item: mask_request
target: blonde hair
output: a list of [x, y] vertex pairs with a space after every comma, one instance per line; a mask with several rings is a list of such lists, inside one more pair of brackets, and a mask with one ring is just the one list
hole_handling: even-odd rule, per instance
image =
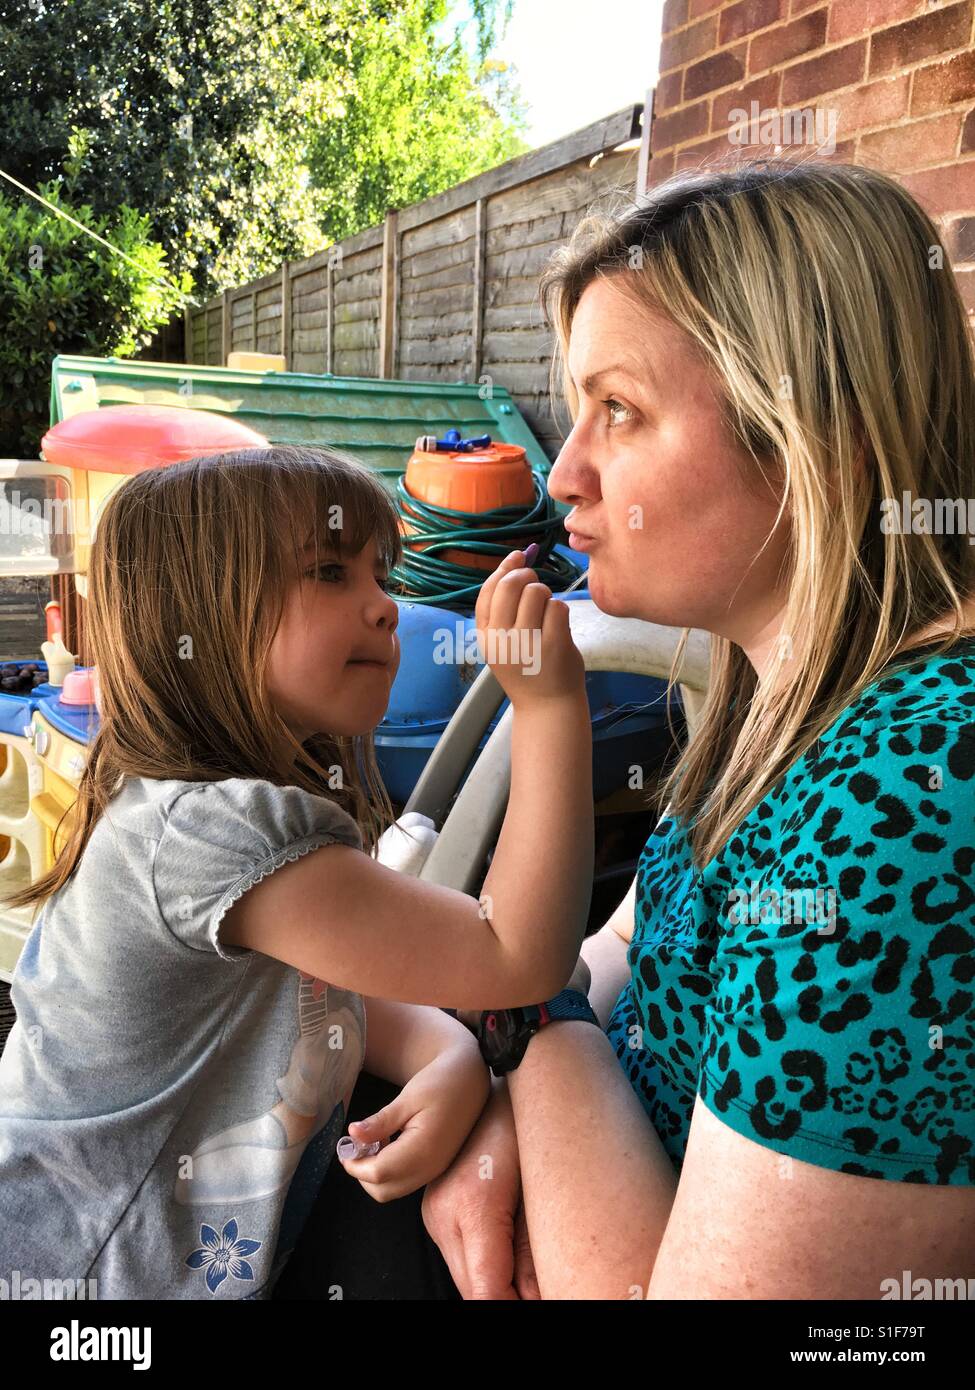
[[[269, 649], [283, 611], [286, 590], [302, 570], [301, 548], [313, 540], [317, 553], [355, 554], [374, 536], [380, 562], [390, 569], [401, 560], [401, 541], [393, 499], [370, 469], [332, 450], [282, 446], [200, 458], [132, 475], [111, 495], [99, 518], [91, 555], [86, 632], [90, 661], [98, 667], [101, 717], [69, 816], [72, 831], [50, 872], [6, 901], [14, 907], [43, 901], [71, 878], [97, 821], [126, 776], [215, 782], [230, 777], [261, 778], [331, 798], [357, 820], [369, 853], [395, 816], [376, 764], [372, 733], [351, 737], [318, 733], [301, 745], [271, 705], [266, 689]], [[283, 766], [283, 747], [291, 749], [292, 764]]]
[[[784, 157], [678, 174], [655, 186], [635, 207], [586, 218], [545, 269], [539, 291], [558, 338], [552, 372], [575, 414], [579, 406], [566, 363], [572, 319], [583, 291], [596, 277], [613, 276], [645, 306], [682, 328], [715, 376], [730, 436], [758, 473], [770, 467], [784, 482], [782, 505], [791, 521], [783, 634], [796, 637], [794, 652], [758, 677], [740, 647], [712, 635], [708, 694], [694, 735], [659, 788], [658, 801], [686, 823], [697, 868], [710, 862], [750, 810], [914, 634], [954, 609], [956, 626], [939, 643], [941, 653], [972, 631], [962, 605], [975, 589], [975, 551], [964, 534], [902, 534], [881, 528], [882, 498], [969, 499], [975, 493], [975, 371], [965, 311], [937, 229], [898, 182], [867, 167]], [[690, 630], [683, 629], [670, 674], [668, 699]]]

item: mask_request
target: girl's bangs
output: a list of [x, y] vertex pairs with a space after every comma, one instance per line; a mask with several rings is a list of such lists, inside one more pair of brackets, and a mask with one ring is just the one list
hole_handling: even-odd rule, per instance
[[402, 560], [402, 542], [395, 502], [379, 478], [364, 471], [364, 465], [344, 460], [338, 463], [330, 451], [328, 460], [291, 475], [288, 481], [298, 483], [283, 489], [284, 534], [290, 533], [297, 551], [317, 543], [318, 554], [334, 553], [338, 558], [359, 553], [371, 538], [376, 540], [378, 560], [389, 571]]

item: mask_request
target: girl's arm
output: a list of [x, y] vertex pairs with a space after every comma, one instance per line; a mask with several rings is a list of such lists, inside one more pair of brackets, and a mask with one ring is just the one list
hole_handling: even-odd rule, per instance
[[363, 1066], [366, 1071], [401, 1088], [439, 1056], [455, 1048], [479, 1056], [476, 1040], [461, 1023], [438, 1008], [400, 1003], [383, 999], [369, 998], [364, 1001], [366, 1012], [366, 1048]]
[[[511, 786], [506, 816], [480, 899], [390, 870], [351, 846], [335, 844], [286, 864], [253, 886], [229, 909], [221, 928], [223, 942], [258, 950], [347, 990], [414, 1003], [473, 1009], [524, 1006], [559, 992], [572, 972], [584, 934], [590, 902], [594, 851], [590, 718], [581, 656], [571, 640], [569, 605], [552, 599], [548, 586], [530, 582], [533, 572], [506, 562], [484, 584], [478, 603], [478, 625], [487, 633], [488, 660], [513, 705]], [[510, 639], [506, 658], [498, 655], [499, 639]]]
[[591, 728], [585, 692], [541, 708], [514, 710], [511, 794], [499, 842], [479, 900], [455, 890], [398, 873], [348, 845], [332, 844], [284, 865], [249, 889], [228, 911], [221, 927], [222, 942], [258, 950], [342, 989], [412, 1003], [471, 1009], [514, 1007], [550, 997], [562, 989], [577, 960], [588, 916], [593, 866], [593, 814], [591, 780]]

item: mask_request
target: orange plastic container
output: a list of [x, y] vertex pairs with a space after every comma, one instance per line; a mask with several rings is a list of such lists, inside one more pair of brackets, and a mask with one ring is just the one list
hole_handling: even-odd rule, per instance
[[[403, 485], [407, 494], [427, 504], [465, 513], [490, 512], [502, 507], [531, 507], [535, 497], [535, 486], [524, 448], [506, 444], [494, 444], [473, 452], [429, 452], [415, 450], [408, 463]], [[502, 557], [481, 556], [462, 549], [436, 551], [437, 558], [490, 572], [498, 566]], [[400, 502], [404, 517], [400, 522], [404, 537], [427, 529], [419, 515], [414, 526], [405, 518], [413, 514], [407, 502]], [[431, 542], [410, 543], [406, 538], [405, 543], [416, 551], [426, 550]], [[461, 521], [457, 527], [477, 525]], [[450, 524], [446, 518], [440, 525]]]

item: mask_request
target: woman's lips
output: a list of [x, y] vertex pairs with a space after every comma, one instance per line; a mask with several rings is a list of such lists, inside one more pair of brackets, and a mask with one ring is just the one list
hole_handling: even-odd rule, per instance
[[569, 544], [572, 549], [587, 553], [596, 542], [593, 538], [575, 532], [571, 532], [569, 536]]

